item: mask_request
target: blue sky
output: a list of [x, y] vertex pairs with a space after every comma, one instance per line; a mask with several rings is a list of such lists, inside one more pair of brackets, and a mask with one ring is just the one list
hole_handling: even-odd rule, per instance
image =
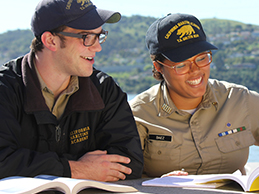
[[[118, 11], [125, 16], [137, 15], [135, 14], [146, 16], [161, 17], [169, 13], [185, 13], [192, 14], [201, 19], [209, 18], [228, 19], [243, 22], [249, 24], [254, 24], [259, 25], [259, 0], [181, 0], [176, 1], [174, 0], [130, 0], [126, 1], [120, 0], [92, 0], [92, 2], [100, 8]], [[34, 9], [39, 1], [37, 0], [6, 0], [1, 2], [0, 11], [0, 34], [9, 30], [22, 29], [30, 29], [30, 20], [33, 13]]]

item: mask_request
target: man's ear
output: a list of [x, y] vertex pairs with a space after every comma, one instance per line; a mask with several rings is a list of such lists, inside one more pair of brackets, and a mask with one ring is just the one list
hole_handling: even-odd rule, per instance
[[153, 64], [156, 70], [162, 74], [162, 69], [160, 64], [157, 63], [159, 62], [153, 61]]
[[43, 43], [45, 47], [52, 51], [56, 51], [57, 46], [56, 42], [56, 38], [58, 37], [54, 36], [51, 32], [44, 32], [41, 37], [42, 43]]

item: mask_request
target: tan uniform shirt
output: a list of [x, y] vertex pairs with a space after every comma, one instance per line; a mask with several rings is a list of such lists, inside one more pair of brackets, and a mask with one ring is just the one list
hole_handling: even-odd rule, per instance
[[136, 122], [141, 140], [144, 157], [144, 172], [149, 176], [160, 176], [166, 173], [184, 168], [190, 174], [230, 173], [238, 169], [243, 170], [248, 158], [249, 152], [249, 146], [259, 142], [259, 94], [255, 92], [247, 90], [245, 87], [215, 80], [209, 80], [206, 92], [202, 101], [193, 115], [177, 109], [168, 94], [165, 84], [159, 84], [140, 94], [130, 101], [131, 106]]

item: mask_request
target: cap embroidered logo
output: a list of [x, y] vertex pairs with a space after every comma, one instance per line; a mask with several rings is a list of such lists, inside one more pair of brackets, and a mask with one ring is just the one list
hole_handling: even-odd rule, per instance
[[90, 0], [77, 0], [77, 3], [81, 3], [81, 7], [82, 6], [86, 3], [90, 3]]
[[[190, 22], [190, 24], [185, 25], [181, 27], [181, 28], [177, 30], [177, 34], [179, 37], [177, 40], [177, 42], [181, 42], [191, 39], [200, 37], [199, 36], [199, 34], [195, 32], [194, 28], [193, 27], [193, 26], [195, 27], [198, 25], [195, 25], [192, 26], [193, 23]], [[199, 28], [196, 29], [199, 30]]]
[[194, 33], [195, 33], [195, 32], [191, 25], [186, 25], [182, 27], [177, 31], [177, 35], [181, 37], [178, 38], [181, 38], [186, 35], [190, 35]]
[[86, 8], [91, 5], [92, 5], [92, 2], [89, 0], [77, 0], [77, 3], [81, 3], [81, 5], [80, 9], [82, 10]]
[[[87, 8], [89, 6], [94, 4], [89, 0], [77, 0], [77, 3], [80, 4], [81, 4], [81, 5], [80, 9], [83, 10]], [[74, 0], [69, 0], [67, 4], [66, 8], [68, 11], [71, 7], [71, 5]]]

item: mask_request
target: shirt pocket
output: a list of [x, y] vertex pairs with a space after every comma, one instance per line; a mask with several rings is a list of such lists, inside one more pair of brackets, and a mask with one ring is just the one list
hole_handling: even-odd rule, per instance
[[171, 160], [176, 157], [175, 156], [175, 155], [179, 155], [180, 151], [180, 144], [177, 143], [172, 140], [170, 141], [163, 141], [147, 139], [145, 141], [144, 157], [153, 160]]
[[248, 130], [238, 132], [233, 134], [231, 134], [216, 138], [215, 140], [218, 148], [221, 152], [226, 153], [238, 150], [243, 149], [250, 146], [254, 144], [255, 140], [251, 131], [247, 129]]

